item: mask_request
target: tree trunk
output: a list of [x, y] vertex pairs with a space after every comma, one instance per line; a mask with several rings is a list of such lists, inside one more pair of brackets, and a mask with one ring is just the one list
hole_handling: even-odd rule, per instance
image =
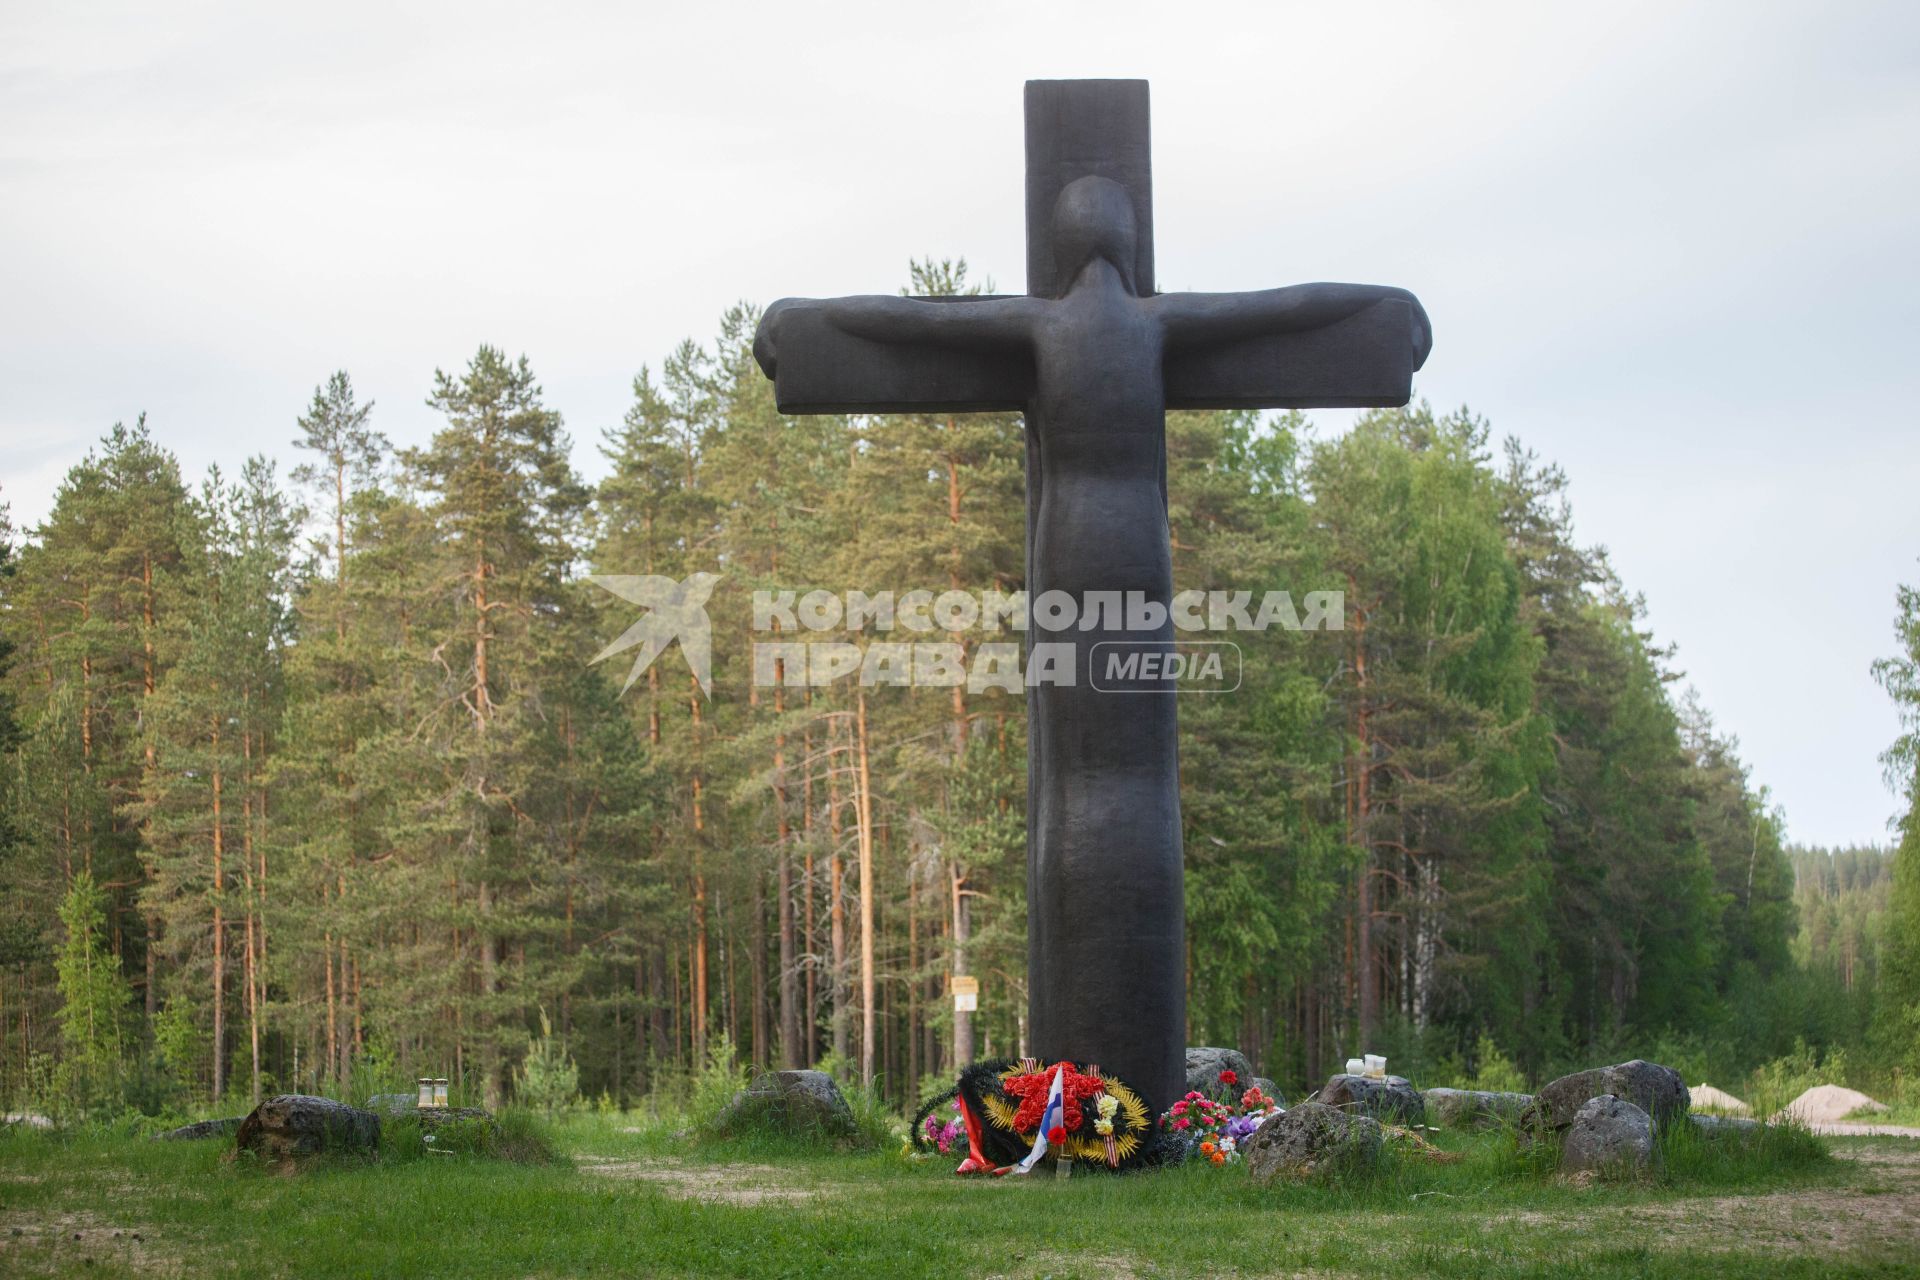
[[861, 996], [862, 1018], [861, 1071], [863, 1085], [871, 1089], [874, 1080], [875, 1023], [873, 836], [866, 705], [863, 689], [856, 694], [858, 770], [857, 778], [859, 875], [861, 899]]
[[[142, 605], [143, 705], [149, 705], [157, 690], [157, 679], [154, 642], [155, 618], [155, 588], [151, 553], [142, 553], [143, 601]], [[152, 1025], [158, 1011], [155, 953], [161, 928], [159, 915], [148, 915], [148, 934], [145, 961], [144, 1007], [148, 1025]], [[144, 745], [143, 791], [152, 786], [156, 767], [156, 743], [149, 734]], [[150, 793], [142, 798], [153, 799]]]
[[[324, 952], [326, 1075], [337, 1080], [340, 1057], [338, 1029], [339, 1025], [335, 973], [335, 938], [330, 926], [323, 931]], [[323, 879], [323, 913], [326, 919], [332, 919], [332, 884]]]
[[1367, 616], [1363, 610], [1355, 616], [1353, 657], [1356, 686], [1354, 792], [1353, 815], [1349, 838], [1362, 854], [1357, 878], [1355, 915], [1359, 1032], [1362, 1051], [1366, 1051], [1378, 1026], [1378, 977], [1372, 935], [1373, 912], [1372, 883], [1374, 852], [1370, 826], [1370, 786], [1373, 763], [1373, 747], [1370, 735], [1368, 698], [1369, 694], [1366, 646]]
[[801, 1069], [804, 1065], [801, 1041], [801, 1018], [795, 913], [788, 781], [785, 770], [785, 740], [782, 717], [784, 712], [784, 659], [775, 660], [773, 703], [776, 727], [773, 758], [777, 848], [779, 957], [779, 993], [781, 1024], [782, 1065], [786, 1070]]
[[211, 769], [213, 894], [212, 921], [212, 1046], [213, 1060], [212, 1093], [216, 1102], [225, 1096], [227, 1063], [225, 1040], [225, 944], [222, 896], [224, 891], [224, 871], [223, 772], [219, 763], [220, 729], [216, 720], [211, 739], [214, 763]]
[[707, 889], [702, 861], [704, 838], [704, 807], [703, 784], [699, 763], [701, 717], [698, 684], [689, 677], [694, 689], [689, 700], [691, 715], [695, 762], [691, 783], [691, 796], [694, 834], [693, 855], [693, 903], [695, 936], [692, 959], [693, 973], [693, 1054], [696, 1065], [704, 1065], [707, 1057], [707, 1034], [710, 1015], [709, 1000]]
[[[805, 957], [804, 1066], [811, 1067], [818, 1057], [818, 990], [819, 960], [816, 909], [818, 890], [812, 841], [814, 810], [813, 738], [810, 726], [803, 735], [803, 796], [801, 816], [804, 854], [801, 880], [803, 890], [802, 953]], [[813, 697], [809, 689], [804, 695], [809, 706]]]
[[250, 789], [243, 791], [243, 886], [248, 904], [244, 924], [245, 955], [243, 973], [246, 989], [245, 1001], [248, 1024], [250, 1059], [250, 1100], [253, 1106], [259, 1106], [261, 1091], [261, 1055], [258, 988], [256, 885], [253, 868], [252, 796]]
[[492, 905], [491, 887], [483, 877], [478, 886], [477, 903], [480, 926], [478, 936], [480, 951], [480, 1002], [479, 1049], [484, 1105], [488, 1111], [497, 1111], [503, 1103], [502, 1064], [498, 1044], [494, 1034], [492, 1001], [497, 989], [498, 949], [491, 925]]
[[843, 1062], [850, 1058], [849, 1012], [846, 1006], [847, 985], [846, 981], [847, 963], [843, 860], [841, 856], [842, 823], [837, 771], [832, 776], [829, 829], [831, 837], [829, 903], [832, 972], [830, 978], [832, 1005], [832, 1051], [835, 1059]]

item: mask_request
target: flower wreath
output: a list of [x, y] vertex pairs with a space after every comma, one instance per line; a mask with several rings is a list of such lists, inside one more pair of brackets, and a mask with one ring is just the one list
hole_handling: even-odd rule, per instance
[[916, 1117], [910, 1134], [915, 1150], [938, 1151], [944, 1108], [957, 1103], [966, 1128], [970, 1153], [960, 1172], [987, 1172], [1016, 1163], [1032, 1148], [1056, 1066], [1064, 1066], [1062, 1133], [1049, 1136], [1050, 1145], [1066, 1156], [1115, 1170], [1143, 1163], [1157, 1147], [1157, 1136], [1147, 1105], [1130, 1087], [1089, 1065], [1084, 1072], [1074, 1063], [1048, 1064], [1028, 1059], [979, 1062], [964, 1070], [955, 1089], [933, 1098]]

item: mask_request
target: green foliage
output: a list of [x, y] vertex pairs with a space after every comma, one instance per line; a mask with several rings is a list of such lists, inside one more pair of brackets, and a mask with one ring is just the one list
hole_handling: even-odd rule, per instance
[[738, 1093], [748, 1086], [750, 1073], [739, 1061], [729, 1036], [723, 1032], [710, 1043], [707, 1061], [692, 1079], [688, 1110], [703, 1131], [710, 1132]]
[[1471, 1087], [1478, 1090], [1502, 1092], [1526, 1092], [1529, 1083], [1513, 1060], [1503, 1053], [1491, 1037], [1483, 1034], [1475, 1041], [1474, 1052], [1475, 1070]]
[[184, 998], [177, 998], [165, 1004], [153, 1023], [154, 1047], [161, 1065], [183, 1089], [190, 1093], [193, 1074], [204, 1059], [207, 1051], [206, 1037], [193, 1015], [191, 1002]]
[[1800, 1039], [1791, 1052], [1757, 1067], [1749, 1080], [1748, 1093], [1742, 1097], [1758, 1116], [1772, 1116], [1808, 1089], [1823, 1084], [1848, 1084], [1856, 1078], [1847, 1050], [1843, 1047], [1835, 1047], [1823, 1054]]
[[1894, 861], [1874, 1032], [1882, 1055], [1911, 1072], [1920, 1072], [1920, 591], [1905, 585], [1898, 588], [1895, 627], [1898, 652], [1873, 664], [1873, 675], [1894, 702], [1902, 731], [1882, 756], [1888, 783], [1906, 797], [1908, 804]]
[[551, 1127], [543, 1117], [525, 1108], [514, 1107], [492, 1116], [452, 1116], [438, 1119], [421, 1117], [417, 1112], [382, 1118], [380, 1157], [383, 1162], [438, 1161], [463, 1158], [506, 1161], [521, 1164], [549, 1164], [562, 1162]]
[[1916, 799], [1903, 824], [1903, 837], [1894, 860], [1874, 1032], [1884, 1057], [1911, 1072], [1920, 1072], [1920, 797]]
[[57, 959], [63, 1051], [57, 1083], [61, 1103], [82, 1113], [112, 1108], [120, 1101], [127, 1056], [125, 1030], [131, 991], [105, 945], [106, 897], [84, 869], [75, 875], [58, 912], [67, 937]]
[[849, 1145], [855, 1150], [897, 1150], [905, 1139], [905, 1121], [882, 1090], [854, 1084], [843, 1089], [843, 1094], [853, 1115], [854, 1133]]
[[578, 1099], [578, 1068], [564, 1043], [555, 1038], [546, 1010], [542, 1008], [539, 1013], [540, 1035], [529, 1038], [526, 1053], [516, 1072], [516, 1094], [522, 1105], [539, 1110], [549, 1117], [557, 1110], [572, 1106]]

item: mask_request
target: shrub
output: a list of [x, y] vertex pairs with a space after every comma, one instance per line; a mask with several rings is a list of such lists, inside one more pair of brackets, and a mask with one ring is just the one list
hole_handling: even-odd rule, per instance
[[516, 1093], [524, 1104], [542, 1109], [550, 1118], [556, 1110], [572, 1105], [578, 1094], [578, 1069], [563, 1042], [556, 1040], [546, 1011], [543, 1006], [540, 1010], [541, 1035], [529, 1039], [527, 1053], [516, 1075]]
[[452, 1116], [435, 1120], [413, 1112], [383, 1119], [381, 1131], [381, 1158], [404, 1162], [430, 1157], [460, 1157], [502, 1160], [526, 1164], [554, 1163], [558, 1158], [551, 1136], [542, 1119], [524, 1108], [510, 1108], [495, 1116]]
[[1523, 1092], [1527, 1090], [1528, 1081], [1514, 1061], [1501, 1051], [1490, 1035], [1482, 1033], [1476, 1041], [1473, 1055], [1477, 1065], [1471, 1088], [1479, 1090], [1497, 1092]]

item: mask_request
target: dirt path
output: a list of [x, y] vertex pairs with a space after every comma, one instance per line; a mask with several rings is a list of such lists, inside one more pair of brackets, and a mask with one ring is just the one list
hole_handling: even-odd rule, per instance
[[1868, 1166], [1875, 1176], [1867, 1187], [1816, 1188], [1640, 1207], [1634, 1214], [1662, 1222], [1662, 1230], [1704, 1249], [1752, 1248], [1801, 1252], [1810, 1245], [1825, 1250], [1887, 1250], [1920, 1257], [1920, 1146], [1910, 1150], [1862, 1149], [1836, 1148], [1836, 1157]]
[[578, 1157], [581, 1171], [594, 1176], [648, 1182], [679, 1198], [747, 1205], [774, 1203], [797, 1203], [844, 1190], [839, 1185], [810, 1180], [797, 1185], [792, 1172], [772, 1165], [740, 1163], [710, 1164], [669, 1157], [630, 1159], [596, 1156]]
[[1892, 1136], [1912, 1138], [1920, 1138], [1920, 1127], [1876, 1124], [1869, 1122], [1835, 1121], [1815, 1123], [1808, 1126], [1814, 1134], [1829, 1136], [1865, 1137], [1872, 1136]]
[[1811, 1248], [1826, 1252], [1870, 1251], [1920, 1257], [1920, 1144], [1909, 1148], [1835, 1148], [1836, 1157], [1868, 1167], [1872, 1175], [1849, 1187], [1821, 1187], [1642, 1204], [1576, 1212], [1526, 1212], [1517, 1218], [1567, 1230], [1581, 1237], [1632, 1238], [1655, 1226], [1655, 1234], [1670, 1245], [1706, 1251], [1752, 1250], [1802, 1253]]

